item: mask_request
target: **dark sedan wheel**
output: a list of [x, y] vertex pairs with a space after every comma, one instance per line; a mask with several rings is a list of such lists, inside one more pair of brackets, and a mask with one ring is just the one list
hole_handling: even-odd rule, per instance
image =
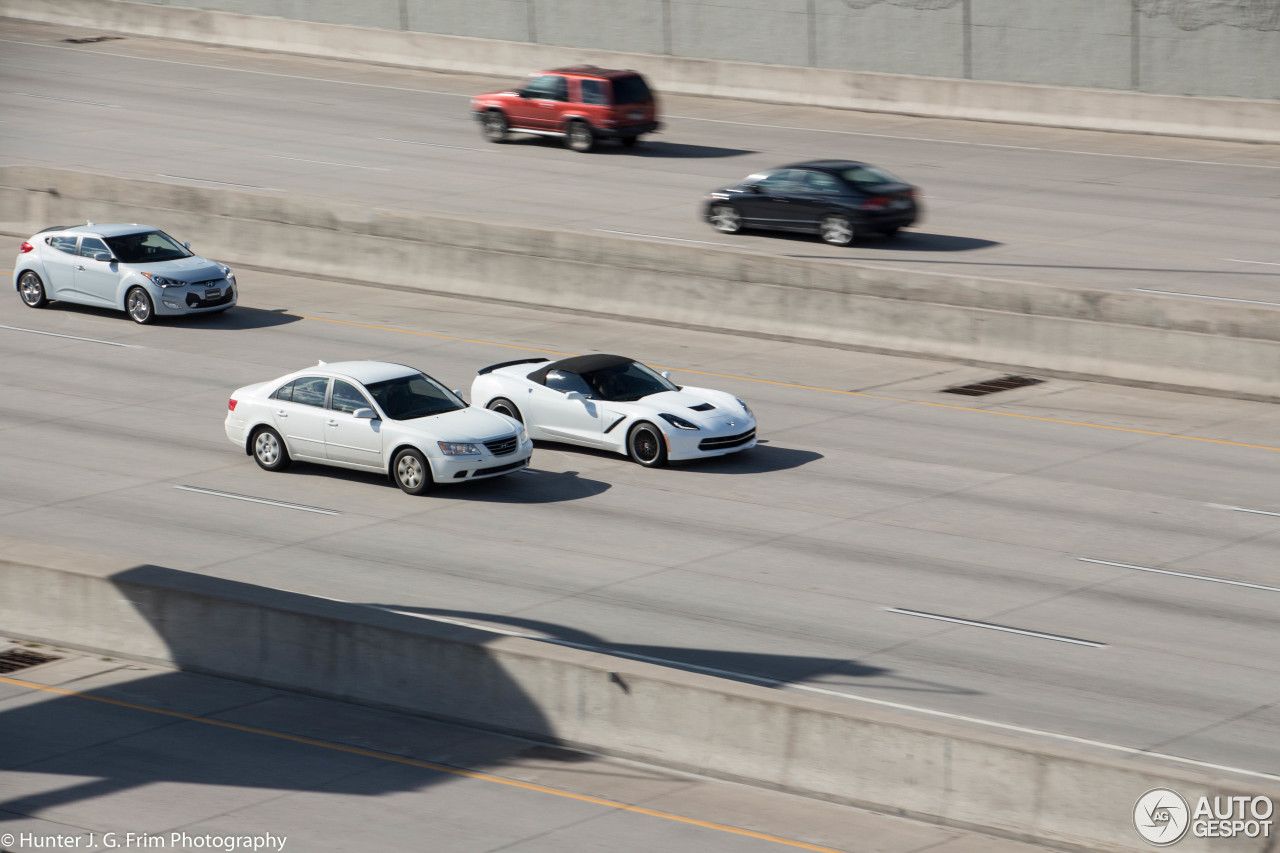
[[566, 144], [571, 150], [582, 153], [588, 152], [594, 147], [595, 137], [591, 128], [585, 121], [573, 121], [568, 125], [566, 136]]
[[897, 236], [900, 230], [900, 226], [894, 226], [880, 229], [880, 233], [887, 238], [891, 238]]
[[742, 228], [742, 218], [736, 208], [729, 204], [716, 204], [711, 208], [709, 220], [714, 227], [723, 233], [738, 233]]
[[634, 147], [641, 139], [637, 136], [635, 137], [624, 137], [619, 140], [624, 147]]
[[518, 407], [508, 399], [499, 397], [494, 399], [489, 402], [486, 408], [492, 411], [505, 415], [523, 423], [523, 419]]
[[43, 308], [48, 302], [43, 283], [38, 274], [29, 270], [22, 273], [19, 279], [19, 292], [24, 303], [33, 308]]
[[252, 441], [252, 450], [254, 458], [258, 465], [265, 470], [275, 472], [285, 470], [291, 463], [291, 459], [285, 446], [279, 434], [274, 430], [268, 427], [262, 427], [255, 432]]
[[847, 246], [853, 241], [855, 234], [854, 227], [848, 218], [842, 215], [830, 214], [823, 217], [820, 223], [820, 236], [827, 243], [839, 246]]
[[660, 467], [666, 465], [668, 460], [666, 443], [664, 438], [656, 427], [646, 422], [642, 422], [634, 427], [629, 434], [627, 447], [629, 455], [634, 461], [646, 467]]
[[422, 495], [429, 491], [433, 484], [429, 466], [421, 452], [413, 448], [406, 448], [397, 454], [392, 464], [392, 471], [395, 482], [406, 493], [412, 495]]
[[497, 111], [488, 111], [482, 119], [482, 134], [487, 140], [497, 143], [504, 142], [508, 137], [509, 125], [503, 114]]
[[150, 324], [154, 318], [154, 307], [150, 296], [143, 288], [136, 286], [129, 290], [126, 296], [126, 309], [131, 319], [142, 325]]

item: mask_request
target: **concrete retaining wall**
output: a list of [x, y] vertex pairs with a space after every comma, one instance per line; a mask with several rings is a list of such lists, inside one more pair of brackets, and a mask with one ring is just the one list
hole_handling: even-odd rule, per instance
[[[389, 2], [274, 4], [259, 0], [221, 4], [236, 11], [198, 9], [111, 0], [0, 0], [0, 16], [183, 40], [430, 69], [518, 77], [541, 68], [580, 62], [642, 69], [661, 91], [906, 114], [1261, 142], [1280, 142], [1280, 32], [1254, 21], [1248, 28], [1219, 23], [1188, 32], [1178, 28], [1157, 0], [1131, 0], [1149, 5], [1161, 37], [1144, 34], [1131, 43], [1157, 51], [1173, 84], [1144, 92], [1031, 84], [1117, 85], [1134, 71], [1097, 71], [1100, 55], [1127, 64], [1136, 54], [1123, 35], [1061, 31], [1108, 27], [1094, 12], [1106, 7], [1109, 19], [1139, 20], [1136, 13], [1118, 17], [1114, 9], [1130, 0], [1094, 0], [1069, 4], [981, 0], [982, 22], [969, 15], [967, 29], [935, 21], [959, 8], [911, 8], [913, 0], [880, 6], [871, 0], [789, 0], [788, 4], [747, 0], [756, 11], [678, 0], [625, 4], [627, 14], [609, 14], [607, 27], [593, 0], [577, 0], [577, 5], [539, 5], [537, 14], [511, 17], [516, 9], [527, 12], [525, 0], [470, 0], [465, 4], [399, 0], [399, 13]], [[685, 23], [671, 27], [665, 53], [635, 20], [642, 8], [668, 8]], [[782, 37], [806, 39], [831, 55], [803, 62], [810, 49], [741, 49], [767, 31], [772, 46]], [[941, 39], [988, 44], [987, 59], [955, 57], [928, 45]], [[248, 9], [297, 16], [305, 9], [319, 20], [294, 20], [240, 14]], [[967, 61], [990, 79], [961, 79]], [[524, 41], [531, 20], [547, 43]], [[875, 52], [890, 51], [881, 62], [849, 64]], [[764, 13], [802, 23], [759, 24]], [[740, 44], [730, 52], [708, 52], [710, 45]], [[580, 17], [551, 16], [553, 9], [581, 11]], [[400, 29], [380, 29], [399, 14]], [[1032, 12], [1040, 16], [1038, 26], [1023, 26]], [[1007, 66], [1016, 61], [1024, 70], [1014, 75]], [[704, 35], [724, 30], [723, 39]], [[905, 71], [939, 76], [904, 76]], [[1221, 81], [1206, 91], [1206, 80]]]
[[[1019, 838], [1046, 840], [1090, 851], [1147, 850], [1131, 824], [1134, 802], [1154, 787], [1171, 787], [1193, 802], [1201, 796], [1280, 796], [1276, 783], [1250, 776], [1196, 772], [1145, 756], [1096, 754], [1030, 736], [1015, 737], [895, 714], [819, 696], [800, 695], [517, 638], [505, 637], [353, 605], [151, 566], [136, 566], [0, 536], [0, 633], [10, 636], [176, 665], [180, 668], [483, 726], [649, 762]], [[1270, 850], [1271, 839], [1220, 841], [1187, 838], [1177, 848], [1185, 853]]]
[[[47, 225], [85, 221], [148, 222], [192, 243], [199, 253], [226, 262], [315, 276], [385, 283], [430, 291], [645, 320], [1029, 369], [1047, 375], [1077, 375], [1265, 399], [1280, 399], [1280, 311], [1262, 306], [1199, 303], [1147, 294], [1083, 290], [742, 253], [703, 246], [674, 245], [600, 234], [475, 222], [305, 199], [124, 179], [31, 167], [0, 167], [0, 230], [24, 237]], [[252, 273], [240, 276], [246, 303], [256, 302]]]

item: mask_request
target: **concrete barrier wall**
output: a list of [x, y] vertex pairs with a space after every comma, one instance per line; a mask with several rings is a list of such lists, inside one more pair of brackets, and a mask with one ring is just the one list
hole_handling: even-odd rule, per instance
[[[505, 637], [393, 613], [152, 566], [134, 565], [0, 536], [0, 634], [175, 665], [180, 668], [462, 722], [653, 763], [1018, 838], [1046, 840], [1088, 851], [1147, 850], [1131, 823], [1134, 802], [1154, 787], [1171, 787], [1193, 802], [1200, 796], [1266, 796], [1280, 800], [1275, 782], [1247, 775], [1209, 774], [1139, 754], [1112, 754], [1065, 748], [1047, 738], [1013, 736], [892, 713], [824, 697], [776, 690], [518, 638]], [[1220, 841], [1186, 838], [1177, 848], [1185, 853], [1270, 851], [1271, 839]]]
[[[935, 49], [937, 39], [952, 38], [959, 27], [942, 19], [956, 14], [956, 3], [930, 12], [924, 0], [789, 0], [788, 4], [753, 0], [756, 12], [680, 0], [616, 5], [579, 0], [581, 15], [552, 24], [549, 10], [569, 8], [541, 3], [522, 19], [511, 10], [526, 11], [525, 0], [470, 0], [465, 4], [427, 0], [385, 0], [381, 3], [293, 3], [267, 6], [268, 0], [224, 3], [235, 12], [111, 0], [0, 0], [0, 16], [174, 39], [428, 69], [519, 77], [541, 68], [581, 62], [642, 69], [661, 91], [905, 114], [1260, 142], [1280, 141], [1280, 31], [1215, 24], [1189, 32], [1174, 28], [1158, 45], [1169, 74], [1183, 79], [1157, 94], [1102, 88], [1073, 88], [1036, 82], [1109, 87], [1127, 72], [1102, 72], [1097, 63], [1101, 54], [1123, 52], [1116, 36], [1100, 33], [1085, 47], [1044, 21], [1039, 31], [1022, 25], [1027, 13], [1075, 16], [1062, 10], [1104, 9], [1128, 0], [1098, 0], [1070, 4], [983, 0], [983, 26], [970, 23], [968, 41], [990, 40], [991, 79], [954, 79], [976, 61]], [[801, 63], [795, 50], [773, 46], [705, 58], [707, 46], [748, 39], [800, 38], [801, 31], [808, 42], [844, 59], [886, 51], [884, 62], [865, 66], [834, 59]], [[1031, 39], [1023, 49], [1029, 82], [1007, 82], [996, 71], [1010, 59], [1010, 40]], [[644, 10], [671, 8], [686, 17], [656, 34], [645, 28]], [[248, 9], [268, 9], [281, 15], [344, 18], [345, 23], [245, 15]], [[1228, 76], [1242, 77], [1218, 92], [1204, 92], [1203, 81]], [[525, 41], [530, 26], [554, 35], [558, 43]], [[594, 40], [556, 35], [566, 24], [595, 34]], [[701, 27], [729, 27], [721, 41], [695, 35]], [[1162, 0], [1132, 0], [1151, 4], [1157, 22], [1169, 17]], [[397, 7], [404, 27], [379, 29]], [[1076, 70], [1070, 81], [1046, 70], [1065, 64]], [[806, 19], [800, 9], [828, 9], [825, 17]], [[419, 33], [425, 16], [437, 30]], [[837, 10], [866, 18], [832, 18]], [[926, 0], [933, 7], [949, 0]]]
[[[191, 242], [199, 253], [225, 262], [314, 276], [384, 283], [427, 291], [736, 332], [1023, 368], [1049, 375], [1076, 375], [1266, 399], [1280, 399], [1280, 311], [1262, 306], [1199, 303], [1147, 294], [1083, 290], [742, 253], [701, 246], [674, 245], [600, 234], [468, 221], [322, 201], [117, 178], [33, 167], [0, 166], [0, 230], [23, 237], [50, 225], [84, 221], [149, 223]], [[240, 275], [245, 302], [256, 302], [252, 273]]]

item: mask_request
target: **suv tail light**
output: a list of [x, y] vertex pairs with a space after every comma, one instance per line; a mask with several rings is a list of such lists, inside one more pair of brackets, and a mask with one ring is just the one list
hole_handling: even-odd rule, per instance
[[230, 398], [228, 405], [228, 411], [234, 411], [236, 407], [238, 401], [234, 398]]
[[20, 253], [23, 254], [28, 253], [34, 250], [34, 246], [29, 242], [24, 241], [20, 247]]

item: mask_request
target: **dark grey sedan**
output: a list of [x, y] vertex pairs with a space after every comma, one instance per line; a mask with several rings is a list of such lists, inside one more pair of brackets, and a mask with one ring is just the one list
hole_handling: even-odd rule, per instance
[[704, 217], [723, 233], [735, 233], [745, 228], [815, 233], [832, 245], [849, 245], [859, 234], [870, 232], [891, 236], [919, 219], [921, 211], [916, 196], [917, 188], [870, 164], [841, 160], [824, 160], [796, 164], [751, 175], [738, 184], [711, 192], [704, 200]]

